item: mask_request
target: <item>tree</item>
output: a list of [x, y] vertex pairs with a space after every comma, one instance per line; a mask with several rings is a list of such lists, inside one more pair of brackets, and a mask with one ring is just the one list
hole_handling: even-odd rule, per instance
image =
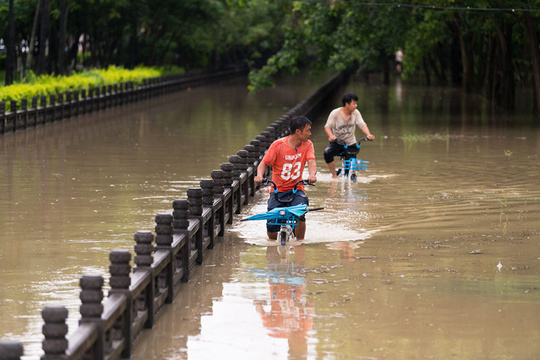
[[8, 35], [6, 41], [7, 56], [6, 59], [6, 69], [5, 84], [8, 85], [12, 84], [14, 80], [15, 64], [16, 60], [15, 49], [15, 28], [14, 5], [14, 0], [9, 0], [9, 16]]
[[37, 73], [42, 75], [45, 71], [46, 63], [45, 55], [48, 41], [49, 29], [49, 0], [40, 0], [40, 12], [39, 21], [40, 25], [39, 30], [39, 42], [38, 46], [37, 69]]
[[529, 40], [529, 44], [531, 60], [533, 69], [534, 80], [535, 94], [536, 110], [537, 114], [540, 114], [540, 58], [538, 36], [538, 21], [534, 22], [532, 14], [526, 12], [525, 17], [526, 29]]
[[[533, 84], [536, 89], [536, 109], [540, 112], [540, 72], [538, 35], [540, 22], [536, 21], [539, 1], [513, 0], [432, 0], [428, 7], [423, 0], [414, 0], [404, 4], [395, 0], [382, 3], [371, 3], [351, 1], [311, 2], [296, 2], [287, 16], [287, 32], [281, 48], [259, 69], [253, 69], [250, 74], [250, 90], [256, 90], [273, 85], [272, 76], [279, 71], [296, 71], [307, 58], [311, 68], [340, 70], [358, 64], [361, 71], [379, 71], [383, 73], [384, 84], [389, 82], [390, 64], [395, 51], [405, 44], [404, 77], [418, 77], [421, 73], [429, 85], [432, 80], [431, 74], [435, 74], [435, 80], [441, 84], [461, 85], [466, 92], [485, 94], [494, 107], [511, 110], [515, 107], [515, 90], [517, 82], [525, 86]], [[523, 50], [527, 46], [529, 56], [524, 57]]]
[[252, 71], [250, 77], [252, 84], [251, 89], [255, 90], [272, 85], [271, 76], [281, 69], [295, 71], [308, 60], [311, 68], [318, 70], [331, 68], [339, 71], [358, 64], [364, 71], [383, 70], [385, 83], [389, 84], [390, 65], [395, 53], [405, 42], [404, 35], [412, 20], [410, 11], [391, 7], [370, 6], [362, 3], [344, 1], [328, 3], [324, 2], [309, 3], [301, 2], [295, 4], [287, 19], [286, 37], [282, 47], [261, 69]]

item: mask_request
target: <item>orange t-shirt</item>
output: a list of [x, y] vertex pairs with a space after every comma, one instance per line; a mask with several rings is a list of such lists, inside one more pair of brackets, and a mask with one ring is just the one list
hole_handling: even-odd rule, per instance
[[[279, 139], [273, 142], [263, 158], [263, 162], [267, 165], [273, 167], [272, 176], [272, 180], [276, 183], [279, 193], [293, 189], [294, 185], [297, 181], [301, 180], [305, 165], [308, 160], [315, 159], [313, 143], [309, 140], [301, 144], [297, 149], [291, 148], [287, 143], [289, 136]], [[301, 190], [305, 190], [303, 184], [299, 184], [297, 188]]]

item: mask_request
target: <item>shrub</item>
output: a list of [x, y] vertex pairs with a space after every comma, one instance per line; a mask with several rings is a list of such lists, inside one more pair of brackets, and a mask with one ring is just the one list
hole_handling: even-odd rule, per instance
[[95, 69], [78, 73], [71, 76], [64, 76], [46, 75], [36, 76], [33, 72], [29, 72], [22, 82], [8, 86], [0, 87], [0, 100], [9, 103], [10, 100], [16, 100], [19, 108], [20, 106], [20, 100], [26, 98], [30, 100], [35, 96], [58, 94], [70, 91], [87, 89], [94, 87], [112, 85], [132, 81], [137, 86], [142, 84], [144, 79], [148, 79], [170, 74], [179, 74], [185, 72], [180, 68], [167, 69], [161, 68], [138, 67], [132, 70], [128, 70], [118, 67], [112, 66], [106, 69]]

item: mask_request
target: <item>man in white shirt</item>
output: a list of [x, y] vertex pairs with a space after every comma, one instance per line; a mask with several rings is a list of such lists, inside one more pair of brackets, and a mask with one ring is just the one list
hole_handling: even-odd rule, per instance
[[343, 106], [335, 109], [330, 113], [325, 126], [325, 131], [328, 136], [329, 144], [324, 151], [324, 157], [333, 178], [337, 178], [334, 161], [334, 157], [345, 151], [344, 145], [339, 144], [334, 140], [339, 139], [344, 141], [347, 146], [355, 145], [351, 149], [354, 154], [352, 152], [350, 157], [354, 157], [358, 151], [356, 146], [355, 127], [358, 126], [369, 140], [374, 140], [375, 136], [371, 134], [368, 127], [357, 108], [357, 104], [358, 98], [356, 94], [352, 93], [346, 93], [342, 99]]

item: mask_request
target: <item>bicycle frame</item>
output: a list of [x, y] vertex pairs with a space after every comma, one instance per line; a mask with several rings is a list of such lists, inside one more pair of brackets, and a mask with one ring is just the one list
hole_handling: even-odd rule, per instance
[[351, 181], [356, 182], [357, 176], [355, 171], [367, 171], [367, 166], [370, 162], [356, 158], [356, 154], [358, 153], [361, 146], [361, 141], [371, 141], [367, 138], [363, 138], [358, 141], [359, 142], [353, 146], [357, 146], [358, 152], [352, 157], [347, 157], [347, 150], [349, 146], [345, 144], [343, 140], [339, 139], [336, 139], [335, 142], [344, 146], [345, 151], [339, 154], [341, 159], [342, 164], [340, 169], [338, 169], [337, 174], [342, 176], [345, 178], [350, 178]]
[[[240, 220], [242, 221], [253, 220], [267, 220], [269, 225], [278, 225], [280, 228], [278, 235], [281, 245], [286, 245], [287, 242], [295, 239], [294, 229], [298, 224], [299, 219], [309, 211], [320, 210], [323, 208], [316, 208], [308, 209], [307, 205], [301, 203], [301, 205], [277, 207], [265, 213], [254, 215], [245, 219]], [[310, 185], [315, 186], [314, 184], [310, 184], [308, 180], [300, 180], [295, 185], [292, 192], [292, 197], [288, 199], [279, 199], [276, 184], [272, 181], [264, 178], [263, 183], [264, 186], [273, 185], [274, 190], [273, 191], [275, 198], [278, 202], [285, 205], [291, 203], [294, 199], [297, 192], [297, 185], [301, 183], [305, 185]]]

